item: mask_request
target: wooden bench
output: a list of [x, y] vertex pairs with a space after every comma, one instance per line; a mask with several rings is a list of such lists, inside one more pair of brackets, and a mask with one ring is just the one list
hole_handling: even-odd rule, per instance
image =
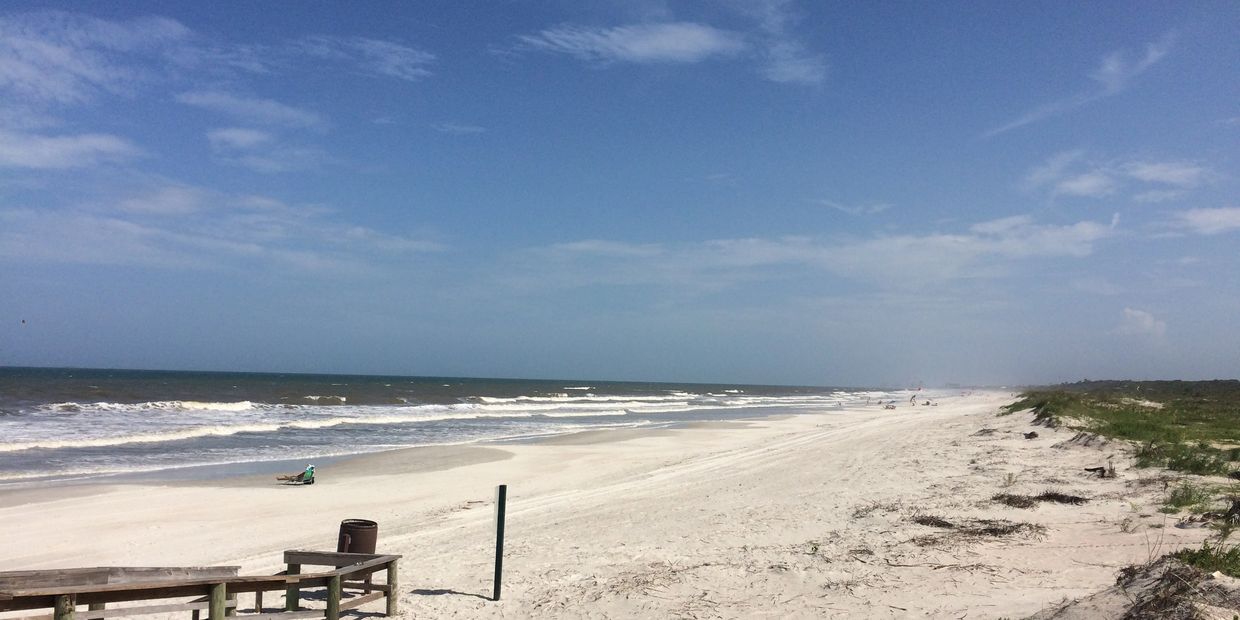
[[[341, 612], [386, 597], [386, 616], [397, 614], [397, 555], [355, 554], [314, 551], [286, 551], [283, 558], [289, 570], [273, 576], [237, 576], [238, 567], [132, 568], [113, 567], [0, 573], [0, 612], [50, 608], [53, 614], [23, 618], [19, 620], [101, 620], [106, 618], [178, 611], [192, 611], [195, 620], [205, 608], [211, 620], [237, 615], [236, 594], [255, 593], [254, 613], [239, 616], [248, 619], [322, 618], [338, 620]], [[307, 588], [326, 588], [326, 610], [301, 610], [300, 593]], [[263, 613], [263, 592], [282, 591], [287, 595], [284, 612]], [[191, 598], [193, 600], [107, 610], [106, 603]], [[302, 565], [333, 567], [328, 572], [300, 573]], [[372, 574], [386, 572], [386, 583], [370, 584]], [[346, 589], [361, 590], [360, 596], [342, 599]], [[90, 606], [84, 613], [75, 609], [80, 605]]]

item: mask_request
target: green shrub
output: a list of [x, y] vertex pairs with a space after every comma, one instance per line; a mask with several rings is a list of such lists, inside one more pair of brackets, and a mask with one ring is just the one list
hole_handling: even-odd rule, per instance
[[1209, 573], [1217, 571], [1232, 577], [1240, 577], [1240, 546], [1233, 544], [1228, 546], [1222, 540], [1213, 542], [1205, 541], [1199, 549], [1183, 549], [1172, 555], [1181, 561]]
[[1136, 463], [1138, 467], [1165, 467], [1171, 470], [1200, 475], [1227, 475], [1231, 469], [1228, 456], [1225, 452], [1201, 443], [1194, 446], [1178, 443], [1160, 443], [1150, 442], [1139, 447], [1136, 452]]
[[1211, 495], [1208, 490], [1188, 482], [1184, 482], [1179, 486], [1171, 491], [1164, 503], [1166, 507], [1174, 509], [1180, 509], [1186, 507], [1203, 505], [1208, 503], [1211, 499]]

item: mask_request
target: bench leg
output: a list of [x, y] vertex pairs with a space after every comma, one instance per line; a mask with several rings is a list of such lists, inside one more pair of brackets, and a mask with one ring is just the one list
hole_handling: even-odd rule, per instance
[[75, 595], [60, 595], [55, 597], [54, 606], [54, 612], [53, 616], [54, 620], [73, 620], [75, 615]]

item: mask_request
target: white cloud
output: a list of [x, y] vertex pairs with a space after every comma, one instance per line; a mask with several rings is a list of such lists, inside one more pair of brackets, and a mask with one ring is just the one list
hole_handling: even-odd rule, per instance
[[766, 53], [767, 61], [762, 70], [762, 75], [772, 82], [785, 83], [818, 84], [824, 80], [826, 75], [826, 63], [822, 56], [808, 53], [800, 43], [789, 41], [778, 41], [770, 46]]
[[300, 128], [323, 127], [326, 121], [318, 113], [290, 106], [270, 99], [248, 98], [217, 91], [192, 91], [179, 94], [176, 98], [179, 102], [217, 112], [255, 123], [277, 125]]
[[1115, 95], [1123, 91], [1134, 79], [1164, 58], [1170, 51], [1174, 37], [1168, 34], [1158, 41], [1148, 44], [1144, 55], [1131, 62], [1123, 52], [1112, 52], [1103, 58], [1098, 69], [1089, 76], [1099, 85], [1099, 89], [1080, 93], [1048, 104], [1041, 105], [1011, 121], [982, 133], [982, 138], [989, 138], [1068, 111], [1103, 98]]
[[121, 201], [118, 205], [119, 210], [129, 213], [165, 216], [178, 216], [191, 214], [202, 210], [207, 196], [203, 191], [192, 187], [176, 185], [171, 185], [159, 189], [148, 194], [129, 198]]
[[1114, 193], [1117, 187], [1116, 181], [1104, 172], [1097, 170], [1060, 180], [1055, 186], [1055, 193], [1074, 196], [1091, 197], [1100, 197]]
[[744, 58], [758, 63], [757, 70], [764, 79], [777, 83], [815, 85], [825, 80], [828, 66], [824, 56], [809, 49], [793, 32], [797, 19], [788, 0], [745, 0], [738, 2], [726, 2], [722, 4], [752, 24], [746, 32], [719, 29], [702, 23], [672, 20], [671, 12], [665, 5], [644, 13], [644, 17], [661, 21], [605, 28], [567, 24], [543, 30], [535, 34], [520, 36], [518, 49], [550, 51], [567, 54], [588, 62], [677, 63], [695, 63], [714, 58]]
[[1107, 280], [1102, 278], [1091, 277], [1075, 278], [1070, 283], [1073, 289], [1083, 292], [1091, 294], [1107, 296], [1114, 296], [1126, 293], [1126, 289]]
[[1182, 190], [1167, 190], [1150, 190], [1139, 193], [1133, 196], [1135, 201], [1145, 203], [1152, 203], [1163, 202], [1177, 199], [1183, 197], [1186, 192]]
[[243, 166], [262, 173], [280, 173], [301, 170], [315, 169], [331, 162], [331, 157], [323, 150], [315, 147], [278, 145], [261, 151], [234, 154], [222, 157], [225, 161]]
[[292, 145], [279, 142], [271, 133], [243, 128], [225, 128], [210, 131], [206, 134], [211, 148], [217, 159], [226, 163], [239, 165], [261, 173], [279, 173], [300, 170], [314, 169], [332, 160], [325, 151], [317, 147]]
[[558, 244], [551, 246], [551, 251], [594, 255], [598, 256], [619, 257], [652, 257], [664, 252], [658, 244], [635, 244], [603, 240], [592, 239]]
[[0, 107], [0, 129], [6, 129], [25, 132], [41, 130], [62, 126], [63, 122], [45, 112], [14, 104], [4, 107]]
[[436, 241], [378, 231], [340, 221], [333, 211], [316, 206], [292, 206], [269, 197], [230, 195], [185, 185], [173, 184], [155, 187], [109, 206], [96, 204], [78, 208], [0, 208], [0, 256], [22, 261], [42, 261], [95, 264], [122, 264], [174, 269], [268, 269], [355, 274], [373, 270], [373, 264], [390, 262], [390, 256], [442, 251], [447, 247]]
[[742, 36], [736, 33], [718, 29], [691, 21], [621, 26], [610, 28], [594, 28], [572, 25], [564, 25], [544, 30], [534, 35], [523, 35], [519, 38], [527, 48], [568, 54], [586, 61], [607, 62], [617, 61], [641, 63], [673, 62], [690, 63], [702, 61], [712, 57], [733, 56], [747, 48]]
[[290, 44], [291, 48], [301, 53], [318, 58], [347, 61], [356, 65], [361, 71], [374, 75], [387, 76], [409, 81], [415, 81], [433, 74], [427, 67], [435, 62], [436, 58], [434, 54], [396, 42], [360, 37], [340, 37], [323, 35], [303, 38]]
[[1133, 178], [1150, 183], [1160, 183], [1185, 188], [1196, 187], [1206, 180], [1209, 172], [1207, 168], [1186, 162], [1132, 162], [1124, 166], [1124, 171]]
[[245, 149], [253, 148], [271, 142], [272, 138], [271, 133], [245, 128], [222, 128], [209, 131], [206, 136], [212, 148], [216, 150]]
[[769, 238], [718, 239], [684, 244], [637, 244], [594, 239], [551, 246], [528, 252], [526, 262], [516, 261], [514, 266], [530, 275], [511, 279], [524, 285], [540, 282], [555, 286], [586, 285], [599, 282], [651, 285], [699, 289], [704, 286], [715, 290], [743, 281], [771, 277], [785, 277], [799, 269], [830, 274], [880, 288], [919, 290], [967, 279], [997, 277], [1020, 261], [1056, 258], [1078, 258], [1090, 255], [1096, 242], [1112, 235], [1112, 226], [1087, 221], [1063, 226], [1037, 224], [1026, 215], [979, 223], [960, 233], [882, 236], [848, 241], [830, 241], [801, 236]]
[[1190, 209], [1173, 214], [1176, 218], [1175, 225], [1180, 228], [1185, 229], [1195, 233], [1210, 235], [1233, 231], [1240, 230], [1240, 207], [1227, 207], [1225, 208], [1204, 208]]
[[267, 75], [279, 70], [289, 68], [288, 54], [267, 45], [218, 41], [209, 40], [201, 36], [195, 36], [193, 40], [167, 50], [168, 58], [177, 74], [188, 72], [231, 78], [241, 74]]
[[64, 169], [86, 167], [105, 162], [127, 159], [141, 154], [141, 150], [126, 139], [108, 134], [87, 134], [52, 136], [0, 130], [0, 167], [9, 167], [39, 169]]
[[819, 200], [815, 203], [852, 215], [874, 215], [885, 211], [891, 208], [891, 204], [883, 203], [855, 204], [850, 205], [828, 200]]
[[1026, 186], [1032, 188], [1054, 183], [1066, 176], [1068, 169], [1072, 167], [1085, 157], [1085, 150], [1076, 150], [1064, 151], [1051, 156], [1047, 161], [1031, 170], [1025, 180]]
[[134, 57], [158, 52], [167, 46], [181, 42], [190, 35], [189, 30], [177, 21], [159, 17], [144, 17], [122, 21], [112, 21], [57, 11], [44, 11], [0, 17], [0, 90], [21, 98], [62, 103], [75, 103], [89, 100], [101, 93], [124, 93], [149, 76]]
[[[214, 77], [229, 80], [239, 75], [312, 70], [320, 73], [329, 64], [370, 75], [414, 80], [430, 75], [428, 68], [435, 60], [434, 54], [394, 41], [357, 37], [316, 36], [267, 44], [237, 43], [195, 33], [175, 19], [156, 16], [111, 20], [62, 11], [35, 11], [0, 16], [0, 95], [12, 102], [72, 104], [87, 103], [105, 94], [134, 96], [141, 87], [155, 83], [186, 84], [188, 78]], [[262, 105], [256, 114], [273, 116], [300, 127], [321, 124], [311, 113], [288, 114], [289, 110], [272, 110], [270, 105]], [[226, 103], [216, 100], [217, 107]]]
[[377, 248], [387, 252], [398, 253], [413, 253], [438, 252], [446, 250], [447, 246], [439, 242], [387, 234], [368, 228], [360, 226], [355, 226], [344, 229], [337, 242], [352, 243], [356, 242], [371, 248]]
[[827, 69], [825, 58], [820, 54], [810, 52], [792, 33], [793, 25], [797, 20], [789, 8], [791, 3], [787, 0], [753, 0], [737, 5], [757, 19], [759, 27], [763, 34], [761, 38], [765, 48], [764, 57], [765, 63], [760, 72], [769, 80], [780, 83], [820, 84], [825, 78]]
[[1199, 164], [1183, 161], [1124, 160], [1099, 162], [1087, 160], [1084, 150], [1074, 150], [1057, 153], [1030, 171], [1023, 182], [1027, 189], [1049, 186], [1055, 195], [1062, 195], [1099, 198], [1119, 193], [1123, 190], [1132, 191], [1131, 198], [1139, 202], [1158, 202], [1180, 198], [1188, 191], [1209, 182], [1215, 175], [1211, 169]]
[[470, 135], [484, 133], [486, 128], [476, 125], [447, 122], [430, 125], [433, 130], [442, 133], [456, 135]]
[[1119, 51], [1113, 52], [1104, 58], [1101, 65], [1091, 76], [1096, 81], [1103, 87], [1105, 93], [1110, 94], [1117, 93], [1125, 88], [1130, 81], [1164, 58], [1170, 50], [1172, 37], [1168, 35], [1162, 39], [1147, 45], [1144, 55], [1134, 61], [1129, 61], [1124, 53]]
[[1125, 307], [1123, 311], [1120, 323], [1115, 332], [1122, 335], [1146, 337], [1161, 339], [1165, 336], [1167, 326], [1165, 322], [1157, 319], [1149, 312]]

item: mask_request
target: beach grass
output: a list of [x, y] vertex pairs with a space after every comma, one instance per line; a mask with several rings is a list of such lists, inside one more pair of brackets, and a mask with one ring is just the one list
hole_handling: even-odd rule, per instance
[[1199, 549], [1183, 549], [1172, 554], [1176, 559], [1209, 573], [1217, 571], [1229, 576], [1240, 578], [1240, 545], [1233, 543], [1229, 544], [1228, 539], [1236, 526], [1231, 523], [1224, 523], [1218, 534], [1213, 540], [1204, 541]]
[[1004, 413], [1033, 409], [1036, 423], [1051, 426], [1066, 426], [1108, 437], [1136, 442], [1137, 465], [1144, 467], [1164, 467], [1171, 470], [1203, 475], [1227, 475], [1240, 459], [1240, 380], [1212, 381], [1099, 381], [1074, 383], [1024, 392], [1019, 400], [1005, 407]]
[[1185, 480], [1177, 487], [1171, 490], [1164, 502], [1165, 507], [1177, 510], [1185, 508], [1197, 508], [1200, 512], [1209, 505], [1213, 498], [1213, 494], [1205, 487]]

